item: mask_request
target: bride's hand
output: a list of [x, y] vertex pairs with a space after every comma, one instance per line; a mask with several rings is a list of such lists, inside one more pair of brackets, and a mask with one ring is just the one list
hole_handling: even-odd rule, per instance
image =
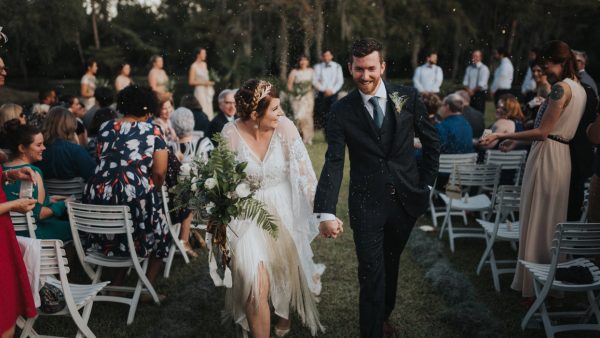
[[332, 220], [324, 221], [320, 222], [319, 226], [319, 230], [321, 235], [326, 238], [336, 238], [340, 231], [341, 226], [339, 222], [337, 221], [340, 220], [336, 218], [336, 220]]
[[336, 217], [336, 220], [338, 224], [338, 231], [341, 232], [339, 233], [344, 232], [343, 225], [343, 221], [340, 219]]

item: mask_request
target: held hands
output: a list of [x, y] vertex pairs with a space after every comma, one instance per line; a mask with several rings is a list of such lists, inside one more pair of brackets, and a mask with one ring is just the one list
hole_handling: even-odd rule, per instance
[[499, 150], [500, 150], [503, 152], [510, 152], [510, 151], [515, 149], [515, 148], [518, 144], [518, 142], [514, 140], [508, 139], [503, 141], [502, 141], [499, 146]]
[[10, 208], [10, 210], [16, 212], [25, 214], [26, 213], [32, 210], [35, 206], [37, 201], [35, 199], [27, 198], [21, 198], [10, 202], [8, 202], [13, 204]]
[[479, 142], [482, 146], [486, 146], [498, 140], [498, 136], [500, 136], [496, 133], [492, 133], [481, 137], [479, 141]]
[[343, 223], [340, 219], [336, 217], [336, 220], [322, 221], [319, 225], [319, 230], [321, 235], [326, 238], [337, 238], [338, 235], [342, 232], [343, 232]]

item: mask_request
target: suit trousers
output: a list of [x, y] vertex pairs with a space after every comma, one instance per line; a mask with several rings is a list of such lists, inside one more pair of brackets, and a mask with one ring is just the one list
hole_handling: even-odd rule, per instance
[[479, 111], [485, 116], [485, 107], [487, 91], [476, 91], [472, 97], [471, 96], [470, 106]]
[[353, 228], [354, 241], [358, 260], [358, 271], [360, 290], [359, 305], [360, 337], [365, 338], [381, 338], [383, 334], [383, 322], [388, 319], [395, 306], [397, 290], [400, 256], [407, 242], [416, 219], [408, 214], [401, 205], [395, 195], [389, 194], [383, 203], [381, 213], [385, 216], [373, 221], [378, 223], [368, 224]]
[[326, 97], [323, 92], [319, 92], [317, 96], [315, 104], [314, 123], [314, 129], [325, 129], [326, 125], [327, 116], [331, 109], [331, 107], [337, 100], [337, 93], [330, 96]]

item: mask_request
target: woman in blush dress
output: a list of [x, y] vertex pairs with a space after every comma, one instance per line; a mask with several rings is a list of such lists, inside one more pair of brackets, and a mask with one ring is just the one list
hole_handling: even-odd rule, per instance
[[164, 61], [163, 57], [158, 55], [154, 55], [151, 60], [152, 67], [148, 75], [148, 83], [151, 88], [157, 95], [160, 101], [171, 99], [173, 95], [168, 87], [169, 83], [169, 78], [164, 68]]
[[119, 92], [126, 87], [132, 84], [132, 80], [130, 76], [131, 72], [131, 66], [127, 63], [123, 63], [120, 68], [119, 75], [116, 77], [115, 82], [115, 89], [117, 93]]
[[312, 83], [314, 71], [310, 66], [308, 57], [303, 55], [298, 58], [298, 68], [291, 71], [288, 77], [287, 88], [291, 96], [291, 103], [295, 121], [297, 126], [302, 134], [302, 138], [305, 144], [312, 144], [314, 130], [313, 121], [314, 97]]
[[208, 117], [211, 121], [214, 116], [213, 104], [214, 88], [214, 81], [211, 81], [209, 77], [209, 73], [206, 61], [207, 55], [206, 49], [202, 48], [198, 51], [196, 61], [190, 66], [189, 75], [189, 85], [194, 87], [194, 95], [200, 103], [203, 111]]

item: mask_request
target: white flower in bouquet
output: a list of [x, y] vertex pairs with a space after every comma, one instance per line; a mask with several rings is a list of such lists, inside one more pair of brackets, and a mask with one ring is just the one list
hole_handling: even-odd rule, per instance
[[191, 171], [191, 167], [189, 163], [186, 163], [181, 165], [180, 170], [181, 175], [188, 176], [189, 176]]
[[193, 181], [190, 187], [190, 189], [192, 192], [196, 192], [198, 188], [197, 185], [197, 183], [196, 185]]
[[236, 187], [235, 191], [240, 198], [244, 198], [248, 197], [251, 193], [251, 191], [249, 185], [245, 183], [241, 183]]
[[205, 209], [208, 214], [211, 214], [212, 213], [212, 209], [216, 206], [215, 203], [211, 202], [210, 201], [207, 205], [206, 203]]
[[210, 190], [217, 186], [217, 182], [218, 183], [216, 179], [211, 177], [211, 178], [206, 179], [205, 184], [204, 182], [205, 189], [206, 187], [209, 191]]

